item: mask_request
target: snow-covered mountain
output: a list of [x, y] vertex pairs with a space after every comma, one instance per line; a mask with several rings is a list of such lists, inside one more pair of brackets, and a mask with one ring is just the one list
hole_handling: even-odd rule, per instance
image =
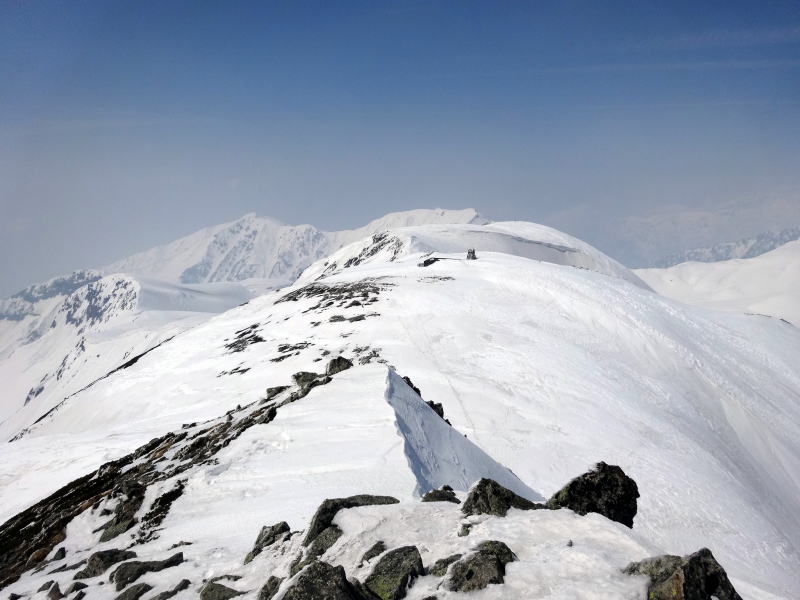
[[664, 268], [687, 262], [713, 262], [724, 261], [741, 258], [753, 258], [774, 250], [789, 242], [800, 239], [800, 227], [792, 227], [775, 232], [771, 231], [761, 233], [755, 236], [749, 237], [732, 242], [727, 242], [708, 247], [700, 248], [673, 254], [656, 262], [655, 267]]
[[[21, 578], [3, 591], [31, 598], [50, 580], [66, 591], [78, 580], [91, 598], [178, 597], [315, 598], [301, 591], [325, 582], [338, 585], [336, 598], [364, 598], [363, 589], [387, 591], [387, 563], [418, 565], [384, 597], [461, 599], [471, 577], [495, 569], [494, 583], [471, 593], [475, 598], [643, 598], [648, 578], [624, 574], [627, 563], [665, 552], [684, 556], [708, 546], [745, 599], [797, 598], [800, 594], [797, 566], [800, 562], [800, 330], [778, 320], [695, 308], [655, 294], [632, 273], [584, 243], [554, 230], [524, 223], [499, 223], [488, 226], [438, 225], [391, 230], [353, 244], [311, 266], [292, 287], [261, 296], [186, 331], [57, 405], [0, 426], [7, 443], [0, 467], [0, 521], [57, 492], [0, 529], [3, 573]], [[599, 460], [619, 466], [638, 484], [638, 508], [631, 529], [602, 515], [534, 507]], [[512, 491], [494, 495], [515, 508], [467, 510], [483, 476]], [[422, 494], [446, 484], [463, 504], [419, 502]], [[43, 533], [30, 536], [15, 533], [24, 523]], [[703, 597], [736, 598], [710, 587]], [[703, 584], [717, 586], [723, 578], [717, 572]], [[437, 560], [461, 554], [449, 568]], [[326, 504], [312, 517], [324, 498], [349, 499]], [[477, 260], [465, 260], [465, 249], [476, 249]], [[658, 564], [684, 565], [677, 556]]]
[[790, 242], [776, 249], [752, 258], [712, 262], [688, 262], [664, 269], [642, 269], [636, 271], [637, 275], [646, 281], [653, 289], [666, 296], [691, 304], [716, 309], [776, 317], [800, 326], [800, 240]]

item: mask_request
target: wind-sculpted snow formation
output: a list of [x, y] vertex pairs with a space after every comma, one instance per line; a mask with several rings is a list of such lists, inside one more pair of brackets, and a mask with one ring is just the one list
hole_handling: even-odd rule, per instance
[[[307, 598], [306, 591], [327, 583], [336, 597], [459, 598], [465, 593], [488, 598], [637, 598], [679, 589], [685, 598], [765, 599], [798, 597], [800, 426], [800, 332], [775, 319], [695, 309], [655, 294], [622, 267], [562, 234], [531, 233], [535, 226], [510, 223], [489, 226], [417, 227], [362, 241], [314, 265], [290, 288], [265, 294], [182, 332], [76, 394], [18, 424], [3, 423], [4, 447], [0, 485], [3, 548], [19, 548], [5, 593], [25, 596], [66, 591], [78, 580], [88, 598], [184, 597]], [[120, 554], [91, 555], [112, 550], [137, 553], [102, 567]], [[87, 567], [102, 573], [73, 579]], [[465, 260], [466, 248], [475, 248], [477, 260]]]

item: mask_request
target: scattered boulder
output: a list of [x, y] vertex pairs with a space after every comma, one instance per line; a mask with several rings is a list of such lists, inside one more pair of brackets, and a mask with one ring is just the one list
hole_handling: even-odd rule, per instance
[[297, 577], [293, 584], [288, 588], [283, 596], [284, 600], [362, 600], [361, 594], [347, 579], [343, 567], [339, 566], [335, 567], [322, 561], [316, 561], [307, 566]]
[[245, 564], [251, 562], [257, 555], [261, 553], [264, 548], [271, 545], [280, 540], [284, 540], [290, 531], [290, 526], [284, 521], [270, 526], [264, 526], [259, 534], [252, 550], [247, 555], [244, 560]]
[[431, 490], [424, 494], [421, 500], [423, 502], [449, 502], [457, 504], [461, 503], [450, 486], [446, 485], [436, 490]]
[[75, 574], [74, 579], [82, 579], [97, 576], [102, 574], [112, 565], [132, 558], [136, 558], [136, 553], [131, 551], [115, 549], [110, 549], [96, 552], [90, 556], [84, 569]]
[[302, 544], [307, 546], [325, 529], [332, 524], [334, 518], [339, 510], [353, 508], [360, 506], [394, 504], [399, 503], [398, 499], [388, 496], [379, 496], [363, 494], [342, 498], [326, 499], [320, 505], [314, 515], [310, 524], [305, 538]]
[[140, 583], [131, 586], [122, 593], [117, 596], [115, 600], [138, 600], [143, 595], [153, 588], [151, 586], [145, 583]]
[[650, 579], [647, 600], [711, 600], [715, 598], [719, 600], [742, 600], [729, 580], [723, 567], [718, 563], [709, 549], [703, 548], [692, 554], [684, 557], [665, 555], [650, 558], [628, 565], [624, 570], [625, 574], [646, 576]]
[[361, 559], [361, 564], [366, 563], [386, 551], [386, 544], [382, 541], [378, 541], [365, 552]]
[[453, 555], [437, 560], [432, 566], [428, 568], [427, 573], [439, 577], [446, 575], [449, 566], [460, 559], [462, 558], [462, 554], [453, 554]]
[[124, 497], [117, 505], [114, 511], [114, 517], [102, 526], [103, 532], [100, 538], [101, 542], [108, 541], [132, 528], [136, 522], [135, 515], [143, 503], [146, 486], [140, 482], [133, 480], [125, 480], [122, 484], [122, 493]]
[[418, 576], [424, 575], [424, 569], [418, 549], [414, 546], [404, 546], [390, 551], [381, 558], [363, 584], [373, 593], [382, 600], [399, 600], [405, 597], [407, 590]]
[[279, 578], [274, 576], [270, 576], [266, 583], [262, 587], [258, 593], [257, 600], [271, 600], [277, 592], [284, 578]]
[[341, 356], [339, 356], [331, 360], [330, 360], [326, 368], [326, 374], [330, 376], [334, 375], [340, 372], [348, 369], [352, 367], [353, 363], [349, 360]]
[[486, 588], [489, 584], [500, 584], [504, 582], [505, 570], [505, 565], [517, 558], [504, 542], [497, 541], [485, 541], [478, 545], [475, 552], [465, 558], [454, 563], [450, 570], [450, 575], [446, 583], [446, 589], [453, 591], [464, 592]]
[[37, 592], [40, 592], [48, 590], [51, 586], [55, 583], [54, 580], [50, 580], [48, 581], [47, 581], [38, 588]]
[[462, 508], [462, 512], [467, 515], [487, 514], [504, 517], [510, 508], [515, 508], [523, 510], [531, 510], [544, 508], [544, 505], [534, 503], [520, 496], [491, 479], [482, 478], [470, 491]]
[[638, 487], [634, 480], [627, 476], [619, 466], [598, 462], [594, 469], [572, 480], [551, 498], [546, 505], [550, 509], [568, 508], [581, 515], [594, 512], [632, 528], [637, 509]]
[[65, 596], [61, 591], [58, 583], [54, 583], [48, 590], [47, 595], [48, 600], [59, 600]]
[[200, 600], [226, 600], [243, 594], [246, 592], [241, 592], [215, 582], [209, 582], [204, 586], [200, 592]]
[[66, 555], [66, 551], [64, 547], [63, 546], [58, 548], [53, 557], [51, 560], [54, 561], [62, 560]]
[[132, 561], [123, 563], [113, 571], [110, 577], [110, 581], [114, 582], [118, 591], [121, 590], [147, 572], [155, 572], [181, 564], [183, 561], [183, 554], [179, 552], [162, 561]]
[[183, 590], [188, 589], [191, 583], [188, 579], [183, 579], [171, 590], [165, 591], [160, 593], [153, 597], [153, 600], [167, 600], [172, 597], [176, 595]]

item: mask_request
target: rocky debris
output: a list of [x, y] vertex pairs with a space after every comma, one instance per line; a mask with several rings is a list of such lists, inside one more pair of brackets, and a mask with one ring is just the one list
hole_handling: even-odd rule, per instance
[[279, 578], [271, 575], [268, 580], [260, 590], [257, 596], [257, 600], [271, 600], [277, 592], [284, 578]]
[[623, 572], [630, 575], [644, 575], [650, 579], [647, 600], [742, 600], [729, 580], [724, 569], [717, 561], [709, 549], [703, 548], [690, 555], [682, 557], [671, 555], [664, 555], [650, 558], [628, 565]]
[[293, 400], [299, 399], [307, 395], [312, 388], [329, 383], [332, 379], [328, 376], [319, 374], [312, 372], [301, 371], [292, 376], [295, 383], [298, 386], [299, 390], [291, 395]]
[[153, 600], [167, 600], [182, 591], [188, 589], [191, 583], [188, 579], [183, 579], [171, 590], [165, 591], [160, 593], [153, 597]]
[[284, 600], [363, 600], [362, 596], [356, 588], [347, 579], [343, 567], [339, 566], [335, 567], [322, 561], [315, 561], [302, 570], [295, 581], [286, 591], [283, 597]]
[[267, 401], [271, 400], [289, 388], [289, 386], [276, 386], [267, 388], [266, 395], [263, 401]]
[[136, 553], [132, 551], [113, 549], [96, 552], [90, 556], [84, 569], [75, 574], [74, 578], [75, 580], [93, 577], [103, 574], [109, 567], [115, 564], [132, 558], [136, 558]]
[[360, 566], [368, 562], [381, 554], [386, 551], [386, 546], [383, 541], [379, 541], [374, 544], [366, 551], [362, 557], [360, 562]]
[[115, 600], [137, 600], [153, 588], [148, 584], [144, 583], [140, 583], [131, 586], [122, 593], [117, 596]]
[[477, 258], [476, 254], [475, 249], [469, 249], [467, 250], [466, 259], [469, 260], [476, 260]]
[[550, 509], [568, 508], [581, 515], [591, 512], [599, 513], [610, 519], [632, 528], [637, 509], [638, 488], [634, 480], [627, 476], [620, 467], [599, 462], [594, 469], [572, 480], [551, 498], [546, 505]]
[[482, 478], [470, 491], [462, 507], [462, 512], [467, 515], [488, 514], [499, 516], [505, 516], [510, 508], [515, 508], [523, 510], [531, 510], [544, 508], [544, 505], [534, 503], [520, 496], [491, 479]]
[[493, 540], [483, 542], [478, 545], [475, 552], [454, 563], [450, 570], [450, 574], [446, 584], [446, 589], [453, 591], [466, 592], [485, 588], [491, 584], [499, 584], [504, 582], [505, 570], [505, 565], [517, 559], [505, 543]]
[[455, 493], [451, 487], [446, 484], [439, 489], [431, 490], [424, 494], [421, 500], [423, 502], [449, 502], [457, 504], [462, 502], [457, 498]]
[[54, 583], [48, 590], [47, 595], [48, 600], [59, 600], [65, 596], [61, 591], [58, 583]]
[[379, 496], [363, 494], [342, 498], [326, 499], [320, 505], [314, 515], [309, 526], [303, 545], [307, 546], [325, 529], [332, 524], [334, 518], [339, 510], [353, 508], [361, 506], [393, 504], [399, 503], [398, 499], [388, 496]]
[[407, 590], [417, 577], [425, 574], [421, 558], [418, 549], [414, 546], [404, 546], [390, 551], [383, 555], [364, 582], [365, 587], [382, 600], [399, 600], [405, 597]]
[[241, 592], [215, 582], [209, 582], [204, 586], [200, 592], [200, 600], [226, 600], [243, 594], [246, 592]]
[[257, 333], [258, 328], [260, 324], [256, 323], [235, 332], [234, 339], [225, 345], [230, 353], [242, 352], [250, 345], [263, 342], [266, 340]]
[[174, 487], [158, 497], [153, 502], [149, 510], [142, 519], [141, 524], [141, 529], [137, 538], [137, 543], [143, 543], [151, 540], [156, 537], [156, 533], [155, 529], [160, 526], [170, 510], [172, 503], [182, 495], [187, 481], [183, 479], [177, 481]]
[[353, 366], [353, 362], [344, 357], [339, 356], [335, 358], [330, 360], [326, 368], [326, 375], [331, 376], [348, 369]]
[[294, 576], [298, 572], [307, 565], [316, 560], [320, 557], [341, 537], [343, 533], [339, 527], [332, 524], [323, 530], [313, 541], [308, 548], [304, 556], [299, 557], [290, 567], [290, 575]]
[[135, 480], [123, 480], [121, 488], [121, 493], [123, 497], [117, 505], [114, 511], [114, 517], [102, 526], [103, 533], [100, 538], [101, 542], [108, 541], [130, 529], [136, 524], [135, 515], [143, 503], [146, 486], [140, 482]]
[[123, 563], [113, 571], [110, 577], [110, 581], [114, 583], [118, 592], [147, 572], [155, 572], [179, 565], [183, 562], [183, 554], [179, 552], [162, 561], [132, 561]]
[[72, 593], [83, 589], [88, 587], [88, 585], [78, 581], [74, 581], [66, 591], [65, 594], [68, 595], [72, 594]]
[[257, 538], [253, 548], [247, 555], [244, 560], [244, 564], [251, 562], [257, 555], [261, 553], [264, 548], [273, 544], [276, 542], [285, 540], [290, 532], [290, 527], [284, 520], [274, 525], [263, 527]]
[[443, 577], [445, 576], [450, 565], [462, 558], [462, 554], [459, 553], [437, 560], [432, 566], [427, 569], [427, 573], [439, 577]]

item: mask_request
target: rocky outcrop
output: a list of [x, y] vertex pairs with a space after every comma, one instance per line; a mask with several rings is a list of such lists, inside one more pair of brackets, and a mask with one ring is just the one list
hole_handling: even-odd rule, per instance
[[371, 505], [376, 505], [395, 504], [399, 502], [397, 499], [389, 496], [379, 496], [362, 494], [343, 498], [326, 499], [322, 502], [315, 513], [310, 524], [305, 538], [303, 544], [307, 546], [325, 529], [332, 524], [334, 518], [339, 510]]
[[110, 579], [115, 584], [117, 591], [121, 590], [147, 572], [155, 572], [178, 565], [183, 562], [183, 554], [179, 552], [162, 561], [132, 561], [123, 563], [112, 572]]
[[173, 589], [162, 592], [153, 597], [153, 600], [167, 600], [182, 591], [188, 589], [191, 583], [188, 579], [182, 579]]
[[283, 595], [284, 600], [363, 600], [361, 595], [358, 591], [347, 579], [343, 567], [339, 566], [335, 567], [322, 561], [316, 561], [305, 568]]
[[122, 593], [117, 596], [115, 600], [137, 600], [147, 592], [152, 589], [151, 585], [144, 583], [140, 583], [131, 586]]
[[549, 500], [546, 505], [549, 509], [568, 508], [581, 515], [591, 512], [599, 513], [610, 519], [631, 527], [637, 511], [638, 488], [634, 480], [627, 476], [620, 467], [599, 462], [594, 469], [572, 480]]
[[485, 588], [491, 584], [500, 584], [504, 582], [505, 570], [505, 565], [517, 558], [504, 542], [497, 541], [485, 541], [478, 545], [475, 552], [454, 563], [450, 570], [450, 574], [446, 583], [446, 588], [452, 591], [466, 592]]
[[228, 600], [231, 598], [242, 595], [246, 592], [241, 592], [215, 582], [209, 582], [200, 590], [200, 600]]
[[109, 567], [115, 564], [132, 558], [136, 558], [136, 553], [132, 551], [113, 549], [96, 552], [89, 557], [85, 568], [74, 575], [75, 580], [93, 577], [103, 574]]
[[436, 490], [431, 490], [422, 496], [421, 501], [424, 502], [449, 502], [457, 504], [461, 503], [453, 490], [450, 486], [446, 485]]
[[277, 593], [284, 578], [279, 578], [274, 576], [270, 576], [266, 583], [262, 587], [259, 591], [257, 598], [257, 600], [271, 600]]
[[326, 368], [326, 375], [332, 376], [340, 372], [348, 369], [352, 367], [353, 363], [349, 360], [341, 356], [339, 356], [331, 360], [330, 360]]
[[432, 566], [428, 568], [427, 573], [439, 577], [444, 577], [446, 574], [450, 565], [462, 558], [462, 554], [453, 554], [453, 555], [437, 560]]
[[742, 600], [730, 582], [724, 569], [716, 560], [710, 550], [704, 548], [688, 556], [661, 555], [628, 565], [624, 570], [626, 574], [648, 576], [649, 582], [647, 600]]
[[382, 600], [399, 600], [405, 597], [408, 589], [418, 576], [424, 575], [424, 569], [419, 552], [415, 546], [405, 546], [390, 551], [383, 555], [364, 582], [365, 587]]
[[466, 515], [488, 514], [499, 516], [505, 516], [510, 508], [515, 508], [523, 510], [531, 510], [544, 508], [544, 506], [530, 501], [520, 496], [491, 479], [483, 478], [471, 489], [462, 507], [462, 512]]
[[378, 541], [369, 548], [364, 554], [361, 559], [360, 563], [363, 564], [368, 562], [381, 554], [386, 551], [386, 544], [382, 541]]
[[244, 560], [245, 564], [251, 562], [257, 555], [261, 553], [264, 548], [285, 539], [290, 532], [290, 527], [284, 520], [274, 525], [263, 527], [257, 538], [253, 548], [247, 555]]

